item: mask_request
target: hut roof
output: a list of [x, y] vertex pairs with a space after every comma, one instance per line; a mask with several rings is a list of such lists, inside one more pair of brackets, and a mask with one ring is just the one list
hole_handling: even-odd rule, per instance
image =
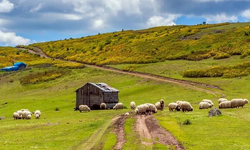
[[[89, 82], [86, 84], [90, 84], [96, 87], [104, 92], [118, 92], [120, 91], [116, 89], [112, 87], [111, 87], [105, 83], [95, 83]], [[77, 91], [80, 89], [75, 90]]]

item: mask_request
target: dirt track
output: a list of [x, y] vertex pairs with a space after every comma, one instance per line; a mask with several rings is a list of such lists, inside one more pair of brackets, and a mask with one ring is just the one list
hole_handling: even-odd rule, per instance
[[[102, 70], [104, 70], [118, 73], [123, 74], [135, 76], [143, 78], [157, 81], [171, 83], [186, 87], [192, 89], [199, 91], [201, 91], [215, 95], [217, 94], [222, 95], [219, 97], [225, 97], [225, 95], [223, 93], [211, 90], [209, 89], [220, 89], [221, 91], [220, 87], [203, 83], [196, 82], [183, 80], [175, 79], [161, 76], [152, 74], [136, 72], [130, 72], [122, 70], [118, 70], [118, 69], [105, 66], [101, 66], [86, 64], [84, 64], [85, 66]], [[30, 49], [27, 51], [33, 54], [37, 54], [45, 58], [52, 58], [48, 56], [40, 49], [35, 47], [33, 47], [33, 50]], [[78, 62], [76, 61], [69, 61], [61, 59], [58, 59], [58, 60], [70, 62]], [[27, 49], [21, 48], [18, 49], [22, 50], [26, 50]]]
[[155, 144], [156, 143], [160, 143], [167, 146], [174, 146], [176, 150], [183, 150], [185, 149], [183, 145], [180, 143], [178, 141], [171, 133], [167, 131], [159, 125], [157, 121], [154, 117], [153, 115], [146, 116], [142, 115], [138, 116], [136, 116], [137, 121], [136, 122], [136, 129], [138, 132], [141, 138], [146, 138], [153, 142], [146, 142], [142, 140], [142, 144], [149, 145]]

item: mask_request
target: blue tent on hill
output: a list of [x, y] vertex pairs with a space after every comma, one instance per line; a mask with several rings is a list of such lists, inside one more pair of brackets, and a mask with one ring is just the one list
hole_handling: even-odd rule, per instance
[[11, 66], [3, 68], [0, 70], [5, 71], [15, 71], [19, 70], [19, 67], [15, 66]]
[[16, 64], [15, 62], [13, 66], [6, 67], [1, 69], [3, 71], [16, 71], [20, 69], [26, 68], [27, 65], [25, 63], [21, 62], [17, 62]]
[[16, 64], [15, 62], [13, 66], [16, 66], [20, 68], [26, 68], [27, 65], [25, 63], [21, 62], [16, 62]]

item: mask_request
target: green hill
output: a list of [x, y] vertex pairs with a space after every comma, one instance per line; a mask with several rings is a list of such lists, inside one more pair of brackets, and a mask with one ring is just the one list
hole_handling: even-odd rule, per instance
[[70, 39], [41, 43], [31, 44], [31, 46], [35, 46], [40, 48], [48, 55], [55, 58], [60, 58], [68, 60], [75, 60], [90, 64], [96, 64], [100, 65], [107, 64], [136, 63], [142, 63], [159, 62], [167, 60], [175, 60], [179, 59], [192, 60], [200, 60], [210, 58], [218, 59], [227, 58], [233, 55], [241, 55], [242, 59], [250, 54], [249, 46], [250, 36], [250, 23], [223, 23], [221, 24], [215, 24], [187, 26], [183, 25], [173, 26], [165, 26], [133, 31], [133, 30], [115, 32], [102, 34], [75, 39]]

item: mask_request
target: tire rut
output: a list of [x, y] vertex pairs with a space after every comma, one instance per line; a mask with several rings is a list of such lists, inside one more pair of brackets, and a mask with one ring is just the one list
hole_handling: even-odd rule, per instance
[[[184, 80], [177, 79], [166, 77], [161, 76], [147, 73], [133, 72], [132, 72], [121, 70], [118, 69], [105, 66], [100, 66], [82, 63], [83, 62], [74, 61], [70, 61], [56, 58], [58, 59], [55, 60], [59, 60], [67, 62], [77, 63], [81, 63], [88, 67], [89, 67], [102, 70], [114, 72], [122, 74], [130, 75], [153, 80], [162, 82], [166, 82], [175, 84], [189, 88], [199, 91], [202, 91], [214, 95], [219, 94], [221, 98], [227, 96], [221, 92], [213, 91], [205, 88], [209, 88], [222, 90], [219, 86], [211, 85], [203, 83], [196, 82]], [[33, 54], [37, 54], [41, 56], [41, 57], [55, 59], [45, 54], [40, 48], [34, 47], [33, 46], [33, 50], [29, 49], [27, 51]], [[18, 47], [18, 49], [22, 50], [26, 50], [28, 49]]]
[[[136, 130], [140, 136], [141, 138], [141, 143], [145, 145], [152, 145], [158, 143], [168, 146], [174, 146], [176, 150], [185, 150], [185, 148], [171, 133], [167, 131], [159, 125], [157, 121], [154, 117], [153, 115], [147, 116], [141, 115], [136, 117], [137, 121], [136, 122]], [[144, 140], [146, 139], [147, 141]]]
[[121, 150], [123, 146], [123, 145], [126, 141], [125, 136], [124, 125], [125, 119], [126, 121], [126, 116], [122, 116], [124, 115], [121, 116], [115, 121], [114, 126], [113, 132], [115, 132], [117, 138], [117, 142], [115, 146], [114, 147], [115, 150]]

